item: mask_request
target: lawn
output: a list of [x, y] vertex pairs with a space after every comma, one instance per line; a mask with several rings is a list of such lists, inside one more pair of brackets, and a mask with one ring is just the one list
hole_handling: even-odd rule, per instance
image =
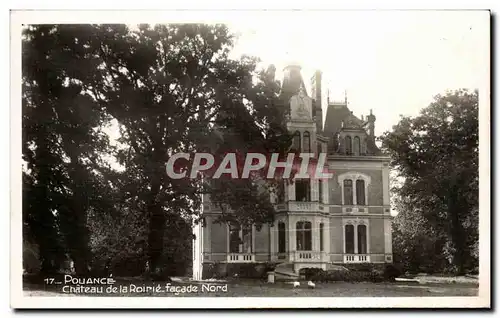
[[[290, 296], [307, 297], [388, 297], [451, 296], [478, 296], [478, 285], [469, 283], [427, 283], [423, 284], [406, 282], [382, 283], [349, 283], [343, 282], [317, 283], [314, 289], [307, 288], [306, 282], [301, 282], [301, 287], [295, 289], [290, 283], [280, 282], [270, 284], [262, 281], [242, 280], [225, 282], [221, 281], [187, 282], [173, 282], [167, 287], [167, 283], [159, 282], [147, 282], [131, 279], [117, 279], [117, 282], [112, 286], [117, 288], [115, 293], [106, 292], [105, 286], [102, 293], [63, 293], [62, 286], [48, 286], [29, 284], [23, 285], [25, 296], [115, 296], [176, 297], [189, 296], [216, 297], [286, 297]], [[145, 289], [154, 287], [160, 286], [154, 291]], [[127, 286], [127, 292], [122, 290]], [[134, 291], [130, 292], [131, 286]]]

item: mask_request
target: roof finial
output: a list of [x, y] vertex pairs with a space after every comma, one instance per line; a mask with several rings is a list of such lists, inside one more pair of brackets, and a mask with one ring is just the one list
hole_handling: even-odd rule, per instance
[[348, 104], [347, 95], [347, 90], [344, 90], [345, 100], [345, 104], [347, 105]]
[[373, 115], [372, 110], [371, 108], [370, 111], [370, 115]]
[[330, 100], [330, 90], [328, 87], [327, 92], [327, 103], [329, 106]]

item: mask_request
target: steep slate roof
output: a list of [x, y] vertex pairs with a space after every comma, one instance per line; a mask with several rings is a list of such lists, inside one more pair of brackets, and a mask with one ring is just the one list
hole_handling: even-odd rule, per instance
[[[333, 103], [328, 105], [324, 127], [323, 134], [324, 136], [329, 138], [328, 147], [329, 152], [333, 152], [335, 148], [334, 145], [335, 140], [334, 138], [335, 134], [339, 132], [342, 128], [342, 121], [349, 122], [356, 124], [353, 126], [359, 126], [364, 127], [367, 123], [354, 116], [345, 103]], [[367, 138], [367, 152], [371, 154], [381, 154], [380, 149], [376, 146], [374, 138]]]

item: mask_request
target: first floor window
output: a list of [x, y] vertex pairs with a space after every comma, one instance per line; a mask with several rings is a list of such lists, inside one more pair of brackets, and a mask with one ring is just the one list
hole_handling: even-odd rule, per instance
[[310, 201], [310, 180], [297, 180], [295, 181], [296, 197], [295, 201]]
[[323, 251], [324, 249], [324, 239], [323, 237], [324, 227], [323, 223], [320, 223], [319, 230], [320, 246], [320, 251]]
[[323, 201], [323, 182], [322, 180], [318, 180], [318, 190], [319, 200], [318, 200], [321, 204]]
[[297, 250], [308, 251], [312, 250], [312, 229], [311, 222], [303, 221], [299, 221], [301, 222], [297, 222], [296, 227]]
[[348, 254], [354, 254], [354, 226], [350, 224], [349, 224], [345, 226], [345, 252]]
[[358, 254], [366, 254], [367, 252], [367, 234], [366, 225], [358, 225], [358, 229], [357, 227], [358, 232], [357, 237], [358, 235]]
[[286, 236], [285, 223], [281, 222], [279, 222], [278, 225], [278, 252], [281, 253], [285, 253], [286, 251]]
[[352, 180], [348, 179], [347, 179], [343, 181], [344, 185], [344, 204], [347, 205], [353, 205], [353, 184]]
[[365, 181], [363, 180], [356, 180], [356, 197], [357, 205], [364, 205], [366, 204], [365, 199]]
[[278, 203], [284, 203], [285, 201], [285, 191], [286, 187], [285, 184], [285, 180], [284, 182], [283, 180], [279, 182], [277, 193], [277, 199]]

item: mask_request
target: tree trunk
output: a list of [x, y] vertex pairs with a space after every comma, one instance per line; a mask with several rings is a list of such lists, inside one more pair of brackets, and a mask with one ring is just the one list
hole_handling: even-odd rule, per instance
[[457, 275], [461, 275], [464, 274], [465, 255], [465, 233], [459, 217], [460, 213], [459, 209], [464, 208], [460, 206], [458, 195], [459, 195], [455, 186], [453, 186], [450, 192], [448, 203], [448, 222], [450, 223], [449, 232], [453, 247], [453, 257], [452, 261], [454, 266], [456, 267]]

